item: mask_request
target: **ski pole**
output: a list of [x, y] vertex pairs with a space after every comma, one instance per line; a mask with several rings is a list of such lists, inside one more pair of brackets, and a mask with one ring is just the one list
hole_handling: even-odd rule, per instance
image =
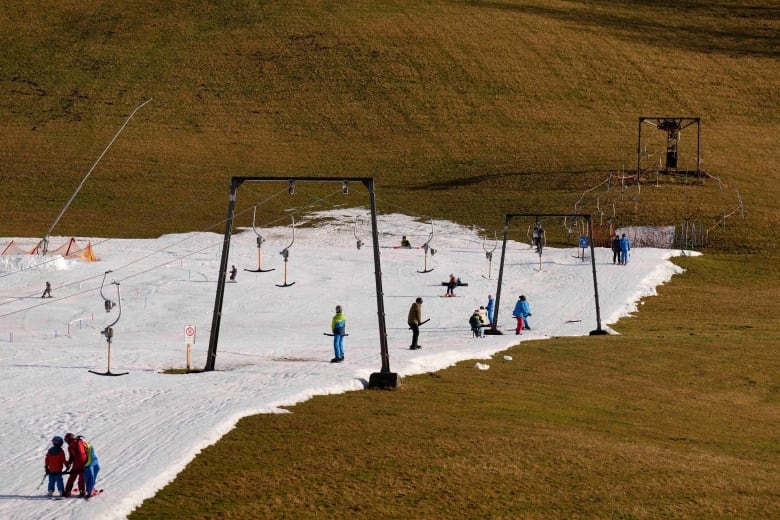
[[46, 473], [44, 473], [44, 475], [42, 479], [36, 488], [36, 490], [40, 488], [43, 484], [46, 479], [46, 477], [49, 475]]
[[[420, 325], [417, 326], [421, 326], [423, 325], [429, 321], [430, 321], [430, 318], [429, 318], [425, 320], [418, 324]], [[408, 328], [411, 330], [411, 327]]]

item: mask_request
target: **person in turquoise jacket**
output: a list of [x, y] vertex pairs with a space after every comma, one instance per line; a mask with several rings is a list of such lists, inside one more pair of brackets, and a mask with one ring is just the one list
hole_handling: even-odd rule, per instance
[[346, 334], [346, 319], [341, 306], [337, 304], [336, 309], [336, 313], [332, 319], [331, 328], [333, 335], [333, 339], [334, 357], [331, 361], [331, 363], [338, 363], [344, 361], [344, 354], [343, 345], [344, 337]]
[[622, 265], [626, 265], [628, 260], [629, 251], [631, 247], [630, 243], [630, 239], [624, 233], [619, 241], [621, 253], [620, 258], [620, 262]]

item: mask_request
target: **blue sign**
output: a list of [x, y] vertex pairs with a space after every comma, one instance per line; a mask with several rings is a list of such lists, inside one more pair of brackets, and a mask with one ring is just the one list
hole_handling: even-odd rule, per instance
[[579, 247], [582, 248], [587, 248], [589, 245], [589, 241], [587, 236], [583, 235], [579, 238]]

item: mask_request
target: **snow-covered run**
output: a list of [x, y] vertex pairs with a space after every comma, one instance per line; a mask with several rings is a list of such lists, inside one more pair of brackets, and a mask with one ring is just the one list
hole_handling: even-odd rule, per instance
[[[202, 450], [230, 430], [242, 416], [261, 413], [287, 413], [283, 408], [314, 396], [364, 389], [371, 374], [381, 367], [370, 221], [366, 209], [345, 209], [310, 215], [308, 227], [299, 221], [287, 268], [287, 281], [296, 283], [283, 289], [284, 264], [279, 252], [291, 243], [290, 227], [263, 229], [262, 268], [276, 270], [259, 274], [243, 270], [258, 268], [256, 234], [249, 228], [232, 238], [229, 264], [238, 267], [237, 283], [226, 285], [216, 365], [214, 372], [172, 375], [162, 371], [186, 367], [185, 326], [196, 327], [191, 366], [200, 370], [206, 360], [222, 243], [219, 233], [192, 233], [142, 240], [90, 238], [99, 262], [25, 256], [0, 257], [0, 370], [2, 374], [0, 448], [7, 457], [0, 479], [0, 519], [121, 519], [172, 479]], [[429, 273], [420, 273], [426, 260], [424, 249], [395, 249], [404, 234], [418, 247], [427, 239], [431, 224], [396, 214], [379, 216], [382, 276], [391, 371], [403, 376], [440, 370], [462, 360], [474, 360], [475, 370], [488, 370], [492, 362], [521, 362], [499, 352], [518, 342], [555, 336], [587, 335], [596, 325], [591, 262], [576, 258], [577, 249], [545, 249], [541, 260], [527, 243], [509, 242], [498, 324], [507, 334], [473, 339], [468, 323], [471, 313], [496, 292], [500, 245], [489, 265], [479, 231], [446, 221], [433, 221], [435, 255], [426, 257]], [[681, 270], [667, 260], [681, 251], [633, 248], [628, 266], [613, 265], [609, 249], [596, 249], [602, 328], [635, 311], [639, 302]], [[41, 484], [44, 456], [53, 435], [81, 434], [94, 445], [102, 467], [97, 483], [106, 493], [90, 501], [75, 499], [54, 501], [45, 497], [47, 482]], [[332, 364], [332, 339], [327, 336], [336, 304], [342, 305], [348, 321], [344, 363]], [[408, 309], [418, 295], [424, 299], [420, 350], [408, 350], [411, 335], [406, 323]], [[118, 317], [119, 305], [107, 313], [100, 290], [105, 275], [104, 296], [121, 304], [121, 315], [114, 328], [109, 370], [128, 375], [105, 377], [88, 372], [108, 369], [107, 342], [101, 331]], [[520, 294], [526, 294], [532, 310], [531, 329], [516, 337], [511, 312]], [[441, 284], [452, 272], [470, 285], [456, 289], [456, 298], [444, 298]], [[54, 298], [41, 299], [46, 280], [51, 282]], [[16, 238], [17, 243], [35, 245], [37, 238]], [[366, 243], [359, 250], [356, 237]]]

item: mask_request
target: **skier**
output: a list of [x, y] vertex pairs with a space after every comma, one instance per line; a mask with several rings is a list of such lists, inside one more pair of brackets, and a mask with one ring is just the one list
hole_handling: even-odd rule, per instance
[[401, 244], [401, 248], [406, 248], [408, 249], [412, 247], [410, 242], [407, 238], [406, 236], [402, 236]]
[[630, 248], [630, 241], [624, 232], [620, 240], [621, 262], [622, 265], [626, 265], [628, 260], [628, 256]]
[[520, 295], [513, 311], [513, 317], [517, 319], [516, 335], [522, 334], [522, 330], [525, 328], [530, 330], [530, 326], [528, 326], [527, 317], [532, 315], [530, 311], [530, 306], [524, 295]]
[[85, 488], [84, 481], [84, 467], [87, 461], [86, 447], [81, 437], [77, 437], [72, 433], [67, 433], [63, 439], [68, 445], [69, 459], [66, 464], [66, 468], [70, 471], [70, 475], [66, 484], [63, 496], [70, 496], [76, 479], [78, 478], [78, 487], [80, 496], [83, 496]]
[[488, 295], [488, 300], [486, 306], [487, 315], [488, 319], [488, 323], [491, 324], [493, 323], [493, 318], [495, 302], [492, 296], [493, 295]]
[[55, 484], [62, 497], [64, 494], [64, 487], [62, 474], [64, 466], [66, 468], [66, 459], [65, 454], [62, 448], [63, 442], [63, 438], [59, 436], [55, 436], [52, 440], [52, 446], [47, 452], [45, 459], [45, 472], [48, 476], [48, 497], [52, 496], [55, 488]]
[[534, 244], [536, 248], [536, 252], [541, 255], [543, 244], [545, 240], [545, 232], [540, 222], [536, 222], [533, 232], [533, 238]]
[[331, 361], [331, 363], [339, 363], [344, 360], [343, 341], [346, 333], [345, 328], [346, 319], [341, 305], [337, 305], [335, 309], [336, 313], [332, 318], [331, 329], [333, 333], [333, 338], [334, 357]]
[[83, 440], [81, 436], [79, 436], [85, 446], [87, 457], [84, 469], [84, 481], [85, 487], [84, 498], [88, 500], [94, 493], [97, 476], [100, 470], [99, 462], [93, 446], [89, 443]]
[[237, 270], [238, 269], [234, 266], [236, 265], [232, 265], [230, 272], [230, 282], [236, 282]]
[[616, 264], [620, 262], [620, 255], [621, 251], [620, 244], [620, 236], [616, 233], [612, 241], [613, 260], [613, 264]]
[[456, 277], [452, 274], [450, 274], [449, 280], [447, 285], [447, 289], [445, 295], [445, 296], [450, 297], [456, 296], [454, 294], [454, 290], [457, 285], [458, 282]]
[[409, 311], [407, 323], [412, 331], [412, 342], [409, 348], [412, 350], [416, 350], [422, 348], [418, 343], [419, 333], [419, 329], [422, 319], [422, 307], [423, 299], [419, 296], [411, 306]]
[[49, 281], [45, 281], [45, 289], [41, 297], [42, 298], [48, 297], [50, 298], [52, 297], [51, 290], [51, 285]]
[[475, 309], [472, 315], [469, 320], [469, 324], [471, 328], [474, 337], [480, 338], [483, 337], [482, 328], [483, 324], [479, 314], [479, 309]]

